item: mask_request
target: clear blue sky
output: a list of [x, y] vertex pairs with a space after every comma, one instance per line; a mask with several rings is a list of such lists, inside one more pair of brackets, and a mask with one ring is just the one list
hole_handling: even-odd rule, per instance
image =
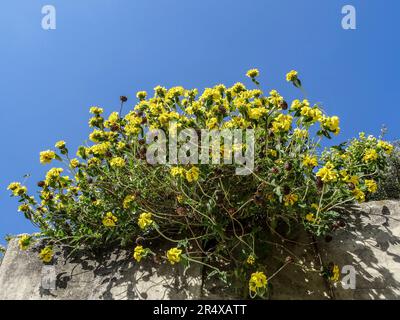
[[[201, 88], [219, 83], [232, 84], [237, 81], [247, 81], [244, 75], [247, 69], [255, 67], [260, 68], [262, 85], [266, 88], [275, 88], [290, 100], [301, 93], [285, 82], [284, 74], [292, 68], [299, 71], [310, 100], [324, 103], [327, 113], [340, 115], [343, 140], [349, 138], [361, 131], [378, 135], [382, 123], [389, 127], [388, 139], [399, 138], [399, 105], [400, 49], [399, 36], [400, 0], [326, 0], [248, 0], [244, 1], [224, 0], [75, 0], [2, 0], [0, 6], [0, 103], [1, 123], [4, 135], [0, 143], [0, 236], [34, 231], [32, 227], [17, 211], [17, 203], [5, 190], [9, 182], [20, 180], [26, 172], [32, 175], [27, 184], [31, 192], [48, 167], [40, 166], [38, 159], [39, 152], [52, 147], [57, 140], [64, 139], [74, 149], [88, 136], [88, 108], [92, 105], [99, 105], [110, 111], [117, 110], [119, 95], [127, 95], [131, 106], [136, 90], [149, 90], [159, 84], [166, 86], [180, 85]], [[41, 27], [41, 7], [47, 4], [54, 5], [57, 11], [57, 30], [44, 31]], [[341, 26], [341, 7], [346, 4], [353, 4], [357, 11], [357, 30], [343, 30]]]

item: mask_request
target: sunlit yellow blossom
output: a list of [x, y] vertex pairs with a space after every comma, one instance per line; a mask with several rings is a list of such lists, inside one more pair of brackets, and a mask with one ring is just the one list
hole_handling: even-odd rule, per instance
[[133, 256], [136, 261], [139, 262], [140, 262], [143, 257], [145, 256], [146, 252], [146, 250], [142, 247], [144, 246], [139, 245], [135, 247]]
[[251, 108], [248, 113], [249, 113], [249, 118], [252, 119], [257, 120], [263, 116], [267, 113], [267, 109], [266, 109], [262, 107], [258, 108]]
[[371, 162], [377, 160], [378, 156], [376, 150], [372, 149], [367, 149], [365, 152], [363, 159], [365, 163]]
[[57, 142], [56, 141], [55, 147], [59, 149], [61, 149], [65, 148], [66, 144], [66, 142], [62, 140], [61, 140]]
[[97, 156], [102, 156], [106, 154], [111, 146], [110, 142], [106, 141], [108, 142], [103, 142], [99, 144], [94, 145], [89, 148], [89, 152], [92, 153]]
[[296, 138], [300, 138], [304, 139], [308, 137], [308, 131], [305, 129], [303, 129], [295, 128], [293, 132], [293, 134]]
[[47, 172], [45, 180], [46, 184], [48, 185], [57, 180], [60, 176], [60, 175], [63, 171], [63, 169], [61, 168], [52, 168]]
[[295, 99], [292, 103], [290, 108], [293, 112], [294, 111], [302, 110], [303, 107], [309, 107], [310, 105], [309, 101], [306, 99], [305, 99], [302, 101], [298, 100], [300, 99]]
[[27, 250], [31, 242], [32, 238], [31, 236], [27, 235], [23, 235], [19, 238], [18, 243], [20, 250]]
[[80, 163], [78, 159], [74, 158], [70, 160], [70, 165], [73, 169], [74, 168], [78, 167]]
[[188, 182], [193, 182], [197, 181], [199, 177], [199, 173], [200, 171], [198, 167], [193, 166], [191, 169], [186, 171], [186, 178]]
[[261, 289], [266, 287], [267, 285], [267, 279], [266, 275], [262, 272], [254, 272], [256, 273], [252, 273], [249, 282], [249, 290], [252, 292], [257, 292], [258, 289]]
[[165, 96], [165, 95], [167, 91], [168, 90], [164, 87], [160, 86], [156, 86], [154, 89], [154, 90], [157, 95], [162, 97]]
[[115, 227], [118, 220], [118, 218], [111, 213], [113, 212], [107, 212], [105, 216], [102, 221], [103, 225], [107, 227]]
[[166, 254], [167, 258], [172, 265], [176, 264], [174, 263], [179, 263], [181, 259], [182, 250], [177, 248], [172, 248], [168, 250]]
[[141, 229], [144, 229], [153, 224], [152, 215], [152, 214], [148, 212], [145, 212], [140, 215], [138, 220], [138, 224]]
[[39, 254], [40, 259], [44, 262], [47, 263], [49, 263], [52, 259], [54, 254], [52, 248], [53, 247], [47, 246], [41, 250]]
[[338, 265], [334, 265], [332, 269], [332, 270], [330, 278], [331, 281], [336, 282], [339, 280], [340, 276], [340, 272], [339, 267]]
[[252, 254], [248, 256], [246, 262], [248, 263], [246, 264], [253, 265], [255, 262], [255, 258], [253, 254]]
[[379, 140], [377, 144], [378, 149], [379, 148], [382, 148], [386, 153], [386, 154], [390, 155], [393, 151], [394, 148], [393, 145], [385, 141]]
[[366, 179], [365, 181], [365, 185], [366, 185], [369, 192], [374, 193], [377, 191], [378, 186], [376, 182], [372, 179]]
[[283, 197], [284, 205], [287, 206], [291, 206], [295, 204], [298, 200], [298, 195], [296, 194], [291, 194], [293, 193], [286, 195]]
[[317, 177], [320, 177], [323, 182], [332, 182], [337, 181], [338, 177], [338, 174], [336, 170], [334, 170], [334, 167], [332, 163], [328, 162], [327, 162], [325, 166], [319, 169], [319, 170], [316, 174]]
[[98, 165], [102, 164], [101, 163], [101, 160], [97, 158], [90, 158], [88, 161], [88, 166], [91, 167]]
[[46, 151], [44, 151], [40, 152], [40, 163], [43, 164], [47, 164], [51, 162], [55, 157], [56, 156], [54, 151], [48, 150]]
[[21, 212], [26, 212], [30, 210], [30, 209], [29, 205], [26, 204], [22, 204], [18, 207], [18, 211]]
[[353, 191], [353, 195], [355, 199], [359, 202], [364, 202], [365, 200], [365, 193], [361, 190], [359, 188], [355, 188]]
[[146, 99], [147, 95], [147, 92], [145, 91], [140, 91], [138, 92], [137, 92], [136, 96], [139, 100], [143, 100]]
[[104, 111], [103, 109], [99, 107], [94, 106], [90, 108], [89, 112], [93, 114], [98, 115], [102, 114]]
[[184, 168], [175, 166], [170, 169], [170, 172], [172, 176], [179, 176], [184, 177], [185, 173], [185, 169]]
[[247, 71], [246, 76], [250, 78], [254, 78], [259, 76], [259, 70], [257, 69], [251, 69]]
[[120, 140], [117, 144], [117, 148], [120, 152], [122, 150], [126, 147], [126, 143], [125, 143], [121, 141]]
[[273, 131], [276, 132], [286, 132], [290, 129], [292, 121], [292, 116], [289, 115], [279, 114], [274, 120], [272, 123]]
[[306, 155], [303, 160], [302, 163], [304, 166], [312, 168], [317, 166], [318, 165], [318, 161], [316, 156], [314, 156]]
[[18, 182], [14, 182], [10, 184], [9, 185], [7, 188], [9, 190], [11, 190], [14, 196], [20, 196], [26, 193], [27, 192], [27, 188], [24, 186], [23, 186]]
[[120, 157], [115, 157], [110, 160], [110, 166], [114, 168], [121, 168], [125, 166], [125, 164], [126, 164], [124, 159]]
[[303, 116], [310, 118], [313, 122], [318, 121], [322, 119], [322, 111], [318, 108], [316, 107], [312, 108], [308, 106], [304, 106], [301, 110], [300, 114]]
[[136, 196], [132, 194], [131, 195], [127, 195], [124, 199], [123, 203], [123, 207], [124, 209], [128, 209], [129, 208], [131, 204], [136, 198]]
[[214, 129], [218, 127], [218, 119], [215, 117], [213, 117], [209, 119], [206, 122], [206, 124], [207, 128], [212, 129]]
[[287, 82], [291, 82], [297, 79], [298, 72], [294, 70], [292, 70], [286, 74], [286, 80]]
[[323, 116], [321, 120], [321, 124], [323, 128], [327, 129], [332, 132], [336, 135], [339, 134], [340, 130], [339, 125], [340, 121], [338, 117], [337, 116], [329, 117]]
[[104, 126], [107, 128], [111, 128], [116, 125], [117, 125], [120, 118], [119, 113], [117, 112], [112, 112], [107, 120], [107, 121], [104, 122]]

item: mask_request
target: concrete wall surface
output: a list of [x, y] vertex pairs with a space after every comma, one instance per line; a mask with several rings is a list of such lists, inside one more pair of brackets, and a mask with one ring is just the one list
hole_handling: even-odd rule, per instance
[[[272, 258], [266, 262], [269, 276], [281, 267], [288, 257], [292, 257], [296, 263], [289, 264], [270, 281], [272, 287], [270, 295], [270, 299], [400, 299], [400, 202], [388, 200], [366, 203], [350, 209], [347, 226], [335, 233], [332, 242], [318, 240], [315, 244], [306, 232], [297, 232], [289, 239], [277, 238], [273, 250]], [[115, 250], [96, 257], [84, 251], [71, 255], [61, 247], [55, 248], [55, 257], [50, 265], [45, 265], [38, 258], [38, 253], [43, 244], [39, 241], [26, 251], [19, 250], [18, 239], [14, 238], [9, 242], [7, 250], [0, 267], [0, 299], [159, 299], [228, 299], [241, 298], [240, 294], [227, 287], [219, 281], [206, 279], [202, 265], [195, 264], [185, 272], [181, 265], [171, 265], [147, 259], [138, 265], [133, 259], [131, 251]], [[321, 265], [325, 266], [332, 262], [340, 267], [342, 281], [333, 283], [320, 276]], [[348, 276], [355, 271], [354, 284]]]

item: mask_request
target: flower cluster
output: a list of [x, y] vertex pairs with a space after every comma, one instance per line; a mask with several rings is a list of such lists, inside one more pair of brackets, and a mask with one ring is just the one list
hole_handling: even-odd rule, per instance
[[[317, 236], [333, 233], [345, 218], [339, 209], [346, 203], [365, 201], [378, 190], [380, 172], [384, 171], [393, 148], [390, 143], [361, 133], [359, 138], [322, 150], [323, 139], [330, 139], [341, 132], [339, 117], [327, 114], [319, 103], [312, 104], [308, 99], [295, 99], [289, 103], [277, 90], [262, 91], [258, 79], [260, 71], [252, 68], [246, 75], [257, 88], [247, 88], [245, 84], [238, 82], [230, 86], [219, 84], [200, 91], [179, 86], [168, 88], [156, 86], [153, 94], [143, 91], [137, 92], [135, 105], [125, 113], [112, 112], [106, 117], [103, 108], [96, 106], [91, 107], [89, 143], [81, 145], [73, 155], [63, 140], [57, 142], [54, 149], [40, 152], [40, 164], [47, 164], [63, 160], [64, 164], [49, 169], [42, 181], [38, 182], [38, 197], [30, 196], [26, 187], [16, 181], [7, 186], [12, 195], [19, 198], [19, 211], [41, 229], [41, 234], [49, 243], [40, 253], [40, 258], [47, 263], [52, 261], [54, 243], [66, 243], [74, 247], [104, 248], [118, 246], [134, 248], [133, 259], [139, 264], [149, 255], [159, 255], [152, 251], [153, 242], [158, 238], [169, 243], [169, 249], [157, 257], [172, 265], [181, 264], [200, 263], [228, 282], [240, 277], [251, 295], [265, 296], [268, 290], [267, 279], [264, 269], [263, 255], [273, 236], [282, 232], [277, 226], [288, 226], [286, 232], [300, 226]], [[176, 128], [176, 135], [185, 128], [202, 129], [255, 129], [255, 149], [254, 170], [247, 176], [235, 175], [236, 164], [197, 164], [151, 165], [146, 160], [147, 151], [146, 134], [151, 128], [167, 130]], [[293, 70], [286, 75], [286, 80], [298, 88], [302, 86], [298, 72]], [[19, 238], [20, 249], [26, 249], [33, 240], [28, 236]], [[232, 153], [247, 148], [244, 143], [232, 146]], [[127, 97], [120, 100], [126, 105]], [[221, 150], [221, 155], [231, 150]]]

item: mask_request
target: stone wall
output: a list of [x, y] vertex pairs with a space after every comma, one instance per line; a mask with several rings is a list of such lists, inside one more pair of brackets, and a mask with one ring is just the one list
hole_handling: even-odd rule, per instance
[[[292, 257], [296, 263], [289, 264], [269, 282], [272, 284], [271, 299], [400, 299], [400, 202], [396, 201], [367, 202], [360, 207], [354, 207], [349, 215], [347, 227], [337, 232], [331, 242], [320, 241], [316, 243], [305, 232], [297, 232], [290, 240], [277, 237], [270, 259], [266, 263], [270, 275], [280, 268], [288, 257]], [[18, 248], [17, 239], [12, 239], [9, 244], [0, 269], [0, 299], [215, 299], [225, 299], [240, 298], [240, 294], [231, 290], [218, 281], [206, 279], [203, 268], [199, 265], [194, 265], [185, 274], [182, 266], [174, 266], [150, 260], [145, 261], [139, 265], [131, 258], [132, 252], [117, 250], [104, 253], [100, 256], [94, 256], [86, 252], [70, 255], [68, 249], [58, 247], [52, 265], [45, 265], [36, 257], [43, 243], [38, 242], [27, 251], [22, 251]], [[319, 275], [321, 266], [329, 263], [333, 262], [341, 267], [347, 265], [353, 266], [356, 272], [356, 289], [344, 289], [339, 281], [334, 285]]]

